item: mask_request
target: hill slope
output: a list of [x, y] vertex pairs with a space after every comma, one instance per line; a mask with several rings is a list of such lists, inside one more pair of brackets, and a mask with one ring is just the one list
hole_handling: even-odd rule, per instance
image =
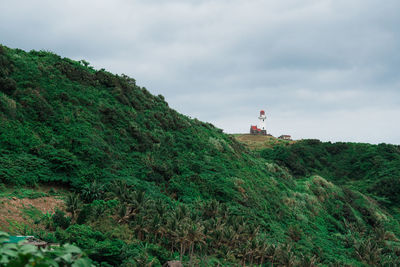
[[104, 265], [157, 265], [174, 258], [189, 264], [223, 265], [254, 264], [302, 265], [325, 264], [354, 265], [395, 263], [400, 233], [398, 222], [372, 199], [356, 191], [339, 186], [318, 175], [295, 177], [286, 168], [247, 149], [233, 138], [210, 124], [186, 117], [169, 108], [162, 96], [153, 96], [129, 77], [114, 75], [104, 70], [94, 70], [84, 61], [76, 62], [48, 52], [38, 51], [25, 52], [0, 46], [0, 181], [7, 185], [63, 184], [76, 193], [65, 196], [67, 213], [57, 212], [45, 223], [38, 221], [46, 231], [35, 231], [35, 235], [57, 242], [73, 242], [85, 249], [93, 260]]
[[400, 199], [399, 191], [400, 193], [400, 146], [394, 145], [382, 144], [376, 145], [352, 143], [324, 143], [317, 140], [304, 140], [289, 146], [279, 145], [262, 150], [260, 153], [264, 158], [270, 160], [288, 168], [292, 174], [298, 177], [302, 177], [317, 174], [321, 175], [337, 184], [346, 185], [375, 197], [379, 201], [386, 206], [395, 207], [399, 207]]

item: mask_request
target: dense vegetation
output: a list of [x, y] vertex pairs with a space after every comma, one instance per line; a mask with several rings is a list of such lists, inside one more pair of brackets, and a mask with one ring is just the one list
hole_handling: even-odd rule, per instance
[[[344, 187], [344, 180], [370, 178], [361, 173], [356, 178], [350, 173], [340, 178], [331, 173], [337, 169], [321, 161], [320, 169], [310, 164], [306, 158], [297, 170], [274, 149], [259, 153], [250, 151], [230, 136], [210, 124], [186, 117], [169, 108], [163, 97], [151, 95], [147, 90], [136, 85], [135, 80], [124, 75], [114, 75], [104, 70], [95, 70], [85, 61], [75, 61], [42, 51], [27, 52], [0, 47], [0, 182], [8, 186], [34, 186], [38, 184], [62, 185], [69, 188], [71, 194], [66, 195], [66, 210], [44, 215], [35, 222], [45, 230], [26, 229], [40, 238], [54, 242], [75, 244], [82, 248], [95, 263], [104, 266], [158, 266], [171, 259], [178, 259], [189, 265], [304, 265], [377, 265], [398, 264], [400, 227], [397, 219], [378, 203], [355, 188]], [[290, 148], [276, 146], [292, 156], [294, 161], [303, 160], [303, 155], [290, 152]], [[384, 158], [388, 165], [392, 159]]]
[[298, 177], [309, 176], [313, 174], [318, 174], [338, 184], [349, 186], [373, 196], [383, 204], [389, 206], [399, 206], [400, 200], [400, 146], [384, 144], [375, 145], [351, 143], [332, 143], [328, 142], [324, 143], [317, 140], [305, 140], [289, 145], [277, 145], [270, 149], [265, 149], [261, 151], [261, 155], [265, 158], [273, 161], [288, 168], [292, 174]]

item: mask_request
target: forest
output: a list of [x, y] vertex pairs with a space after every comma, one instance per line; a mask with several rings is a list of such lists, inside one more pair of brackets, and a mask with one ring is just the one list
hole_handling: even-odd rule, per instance
[[[115, 75], [103, 69], [97, 70], [84, 60], [77, 61], [61, 57], [49, 51], [26, 51], [0, 46], [0, 192], [1, 200], [13, 198], [54, 196], [63, 200], [63, 204], [52, 213], [40, 213], [32, 207], [26, 209], [33, 223], [13, 227], [0, 226], [0, 230], [15, 235], [33, 235], [45, 241], [76, 247], [76, 260], [97, 266], [160, 266], [170, 260], [178, 260], [187, 266], [400, 266], [399, 187], [399, 146], [385, 144], [377, 145], [349, 143], [323, 143], [317, 140], [306, 140], [288, 144], [283, 143], [267, 149], [252, 150], [211, 124], [183, 115], [170, 108], [162, 95], [154, 96], [146, 88], [138, 86], [135, 80], [125, 75]], [[5, 256], [4, 249], [0, 247], [0, 267]], [[38, 193], [42, 186], [52, 187], [49, 191]], [[72, 260], [60, 266], [73, 266]]]

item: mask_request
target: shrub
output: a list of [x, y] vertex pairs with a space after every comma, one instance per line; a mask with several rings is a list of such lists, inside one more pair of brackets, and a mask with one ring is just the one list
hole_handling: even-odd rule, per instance
[[64, 229], [68, 228], [71, 222], [71, 217], [66, 216], [65, 212], [62, 211], [58, 209], [56, 209], [56, 210], [52, 217], [52, 220], [55, 226], [56, 227], [60, 227], [63, 229]]
[[16, 90], [17, 86], [16, 81], [10, 78], [0, 78], [0, 87], [1, 91], [8, 95], [10, 95]]

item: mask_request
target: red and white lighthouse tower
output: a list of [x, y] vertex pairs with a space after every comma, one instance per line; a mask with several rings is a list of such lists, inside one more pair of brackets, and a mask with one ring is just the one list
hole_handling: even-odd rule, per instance
[[258, 128], [262, 130], [260, 131], [265, 131], [265, 135], [266, 133], [266, 118], [265, 111], [263, 110], [260, 111], [260, 116], [258, 117], [259, 121]]

